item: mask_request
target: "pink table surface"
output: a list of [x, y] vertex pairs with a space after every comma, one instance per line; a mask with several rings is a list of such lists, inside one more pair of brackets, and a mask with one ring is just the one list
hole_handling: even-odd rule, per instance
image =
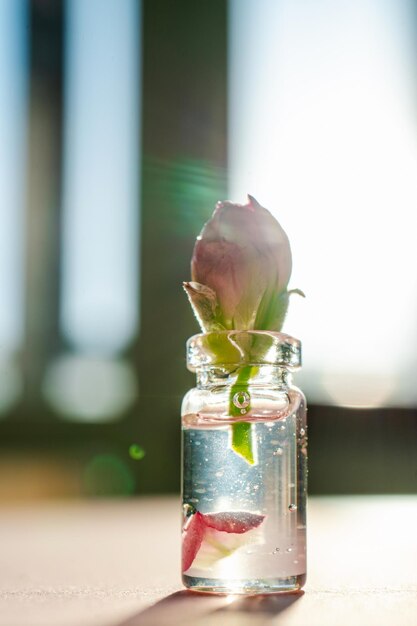
[[245, 598], [234, 596], [203, 596], [182, 590], [179, 572], [179, 498], [141, 498], [130, 500], [67, 502], [5, 506], [0, 509], [0, 626], [256, 626], [261, 625], [316, 626], [417, 626], [417, 496], [366, 496], [362, 497], [319, 497], [309, 499], [308, 542], [308, 582], [303, 593]]

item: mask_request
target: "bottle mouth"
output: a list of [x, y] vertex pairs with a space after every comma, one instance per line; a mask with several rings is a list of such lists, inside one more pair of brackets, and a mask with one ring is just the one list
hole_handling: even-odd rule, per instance
[[194, 372], [203, 367], [212, 367], [254, 365], [264, 365], [285, 367], [291, 370], [295, 370], [301, 367], [301, 342], [297, 339], [283, 333], [277, 332], [254, 330], [228, 330], [215, 332], [197, 334], [189, 338], [187, 342], [187, 367], [190, 371]]

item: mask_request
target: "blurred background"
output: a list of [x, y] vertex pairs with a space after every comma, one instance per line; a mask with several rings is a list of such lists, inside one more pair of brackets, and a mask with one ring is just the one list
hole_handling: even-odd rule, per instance
[[292, 242], [294, 265], [291, 287], [304, 290], [308, 298], [293, 298], [284, 330], [304, 341], [304, 368], [295, 378], [309, 399], [310, 493], [411, 493], [417, 487], [417, 258], [417, 2], [407, 0], [175, 0], [0, 0], [0, 501], [54, 497], [111, 496], [179, 491], [181, 398], [194, 381], [185, 366], [185, 340], [198, 329], [180, 284], [187, 279], [194, 240], [219, 198], [243, 202], [248, 191], [277, 216]]

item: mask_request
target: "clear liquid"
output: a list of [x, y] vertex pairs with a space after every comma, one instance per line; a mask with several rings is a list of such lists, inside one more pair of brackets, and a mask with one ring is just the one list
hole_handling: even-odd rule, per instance
[[183, 421], [183, 496], [185, 529], [197, 511], [202, 515], [222, 513], [238, 520], [245, 513], [252, 514], [258, 525], [242, 533], [226, 532], [210, 528], [204, 533], [200, 546], [190, 566], [183, 573], [184, 584], [192, 589], [228, 593], [263, 593], [298, 589], [304, 584], [306, 567], [306, 428], [304, 411], [298, 411], [275, 419], [251, 416], [252, 438], [256, 462], [253, 466], [231, 449], [231, 426], [209, 416], [186, 415]]

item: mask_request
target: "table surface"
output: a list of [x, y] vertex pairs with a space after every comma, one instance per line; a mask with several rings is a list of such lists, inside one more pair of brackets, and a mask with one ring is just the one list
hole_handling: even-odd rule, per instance
[[256, 626], [261, 625], [316, 626], [417, 626], [417, 496], [367, 496], [310, 498], [308, 528], [308, 583], [302, 593], [250, 597], [201, 595], [182, 590], [178, 569], [179, 557], [178, 529], [179, 509], [177, 498], [151, 498], [121, 501], [70, 502], [2, 507], [0, 517], [0, 626]]

